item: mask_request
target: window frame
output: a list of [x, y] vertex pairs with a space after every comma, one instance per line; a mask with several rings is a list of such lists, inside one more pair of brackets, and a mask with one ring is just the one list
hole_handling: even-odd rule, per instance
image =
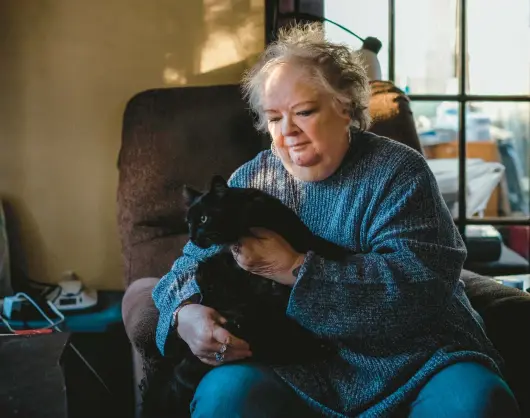
[[[454, 95], [446, 94], [407, 94], [408, 98], [412, 101], [451, 101], [459, 103], [458, 152], [458, 215], [454, 220], [464, 240], [466, 240], [466, 225], [484, 225], [503, 226], [514, 225], [530, 226], [530, 216], [514, 218], [506, 217], [468, 218], [466, 214], [466, 162], [467, 154], [466, 121], [467, 103], [474, 102], [521, 102], [530, 103], [530, 95], [486, 95], [468, 94], [466, 90], [466, 81], [468, 69], [468, 62], [464, 58], [467, 54], [467, 0], [458, 0], [459, 26], [458, 40], [459, 44], [459, 93]], [[271, 42], [277, 28], [275, 25], [280, 14], [288, 11], [295, 14], [307, 12], [309, 7], [311, 12], [318, 16], [323, 16], [325, 0], [268, 0], [265, 2], [266, 8], [266, 43]], [[388, 0], [388, 67], [389, 81], [395, 82], [396, 28], [396, 0]]]
[[[466, 214], [466, 160], [467, 154], [466, 122], [467, 102], [525, 102], [530, 104], [530, 95], [486, 95], [468, 94], [466, 90], [467, 66], [468, 62], [464, 58], [467, 54], [467, 0], [459, 0], [457, 5], [459, 14], [459, 31], [458, 35], [459, 47], [459, 93], [455, 95], [439, 94], [408, 94], [410, 101], [453, 101], [459, 103], [458, 152], [459, 173], [458, 180], [458, 216], [455, 221], [463, 238], [466, 238], [465, 230], [467, 225], [491, 225], [496, 226], [519, 225], [530, 226], [530, 217], [510, 218], [497, 217], [477, 218], [469, 218]], [[389, 18], [388, 32], [389, 46], [389, 80], [395, 83], [395, 22], [396, 0], [388, 0]]]

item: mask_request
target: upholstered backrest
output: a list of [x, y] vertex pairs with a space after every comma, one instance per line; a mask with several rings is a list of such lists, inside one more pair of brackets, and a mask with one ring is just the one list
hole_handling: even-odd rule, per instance
[[253, 157], [267, 144], [254, 128], [251, 116], [242, 100], [238, 86], [208, 86], [150, 90], [137, 95], [130, 100], [125, 110], [122, 137], [122, 144], [119, 156], [118, 217], [126, 285], [141, 277], [159, 277], [167, 272], [187, 238], [185, 211], [181, 197], [182, 184], [187, 184], [203, 189], [213, 174], [219, 174], [227, 177], [239, 166]]
[[410, 101], [404, 92], [391, 83], [386, 81], [376, 81], [371, 84], [372, 94], [369, 106], [369, 110], [372, 117], [372, 124], [369, 130], [378, 135], [391, 138], [397, 141], [405, 144], [423, 154], [423, 152], [417, 132], [410, 105]]

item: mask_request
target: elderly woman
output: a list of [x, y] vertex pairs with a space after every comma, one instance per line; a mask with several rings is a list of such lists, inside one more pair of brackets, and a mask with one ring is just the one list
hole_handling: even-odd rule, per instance
[[240, 267], [292, 288], [286, 315], [335, 347], [333, 358], [313, 363], [270, 368], [252, 362], [252, 346], [230, 334], [222, 326], [224, 320], [215, 310], [201, 304], [201, 291], [194, 277], [198, 262], [212, 255], [215, 250], [203, 250], [188, 242], [182, 255], [152, 293], [160, 314], [156, 340], [162, 353], [172, 326], [203, 362], [217, 366], [201, 380], [191, 406], [192, 417], [242, 417], [375, 416], [408, 415], [415, 417], [518, 417], [516, 401], [499, 374], [499, 357], [486, 336], [477, 313], [471, 307], [458, 278], [467, 252], [424, 158], [419, 153], [400, 143], [365, 132], [370, 122], [367, 109], [370, 91], [368, 79], [358, 57], [344, 46], [327, 42], [319, 25], [294, 26], [265, 50], [261, 59], [245, 77], [244, 89], [251, 107], [259, 116], [259, 127], [271, 133], [272, 147], [238, 169], [228, 183], [233, 187], [255, 187], [275, 196], [291, 207], [315, 234], [352, 250], [346, 261], [330, 261], [312, 252], [300, 255], [281, 237], [269, 231], [260, 230], [261, 239], [245, 238], [232, 250]]

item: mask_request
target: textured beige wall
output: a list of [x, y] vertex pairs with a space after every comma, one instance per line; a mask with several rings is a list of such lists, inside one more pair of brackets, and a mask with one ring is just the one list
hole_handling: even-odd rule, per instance
[[[0, 196], [12, 207], [14, 238], [17, 242], [17, 267], [23, 267], [34, 280], [57, 282], [65, 270], [74, 270], [85, 283], [101, 290], [122, 288], [120, 251], [116, 223], [115, 191], [117, 184], [116, 160], [120, 142], [122, 114], [126, 103], [134, 94], [145, 89], [183, 84], [220, 84], [237, 82], [243, 69], [263, 46], [263, 1], [197, 0], [42, 0], [38, 1], [0, 0]], [[236, 10], [228, 11], [232, 3], [238, 4]]]

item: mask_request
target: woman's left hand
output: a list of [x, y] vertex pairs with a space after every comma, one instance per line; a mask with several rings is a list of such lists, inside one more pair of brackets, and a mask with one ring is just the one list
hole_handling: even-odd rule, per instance
[[254, 274], [259, 275], [285, 285], [293, 286], [296, 280], [293, 270], [304, 262], [305, 254], [297, 253], [286, 240], [278, 234], [269, 230], [260, 228], [253, 228], [252, 233], [257, 237], [246, 237], [241, 239], [238, 244], [231, 247], [234, 258], [241, 268]]

